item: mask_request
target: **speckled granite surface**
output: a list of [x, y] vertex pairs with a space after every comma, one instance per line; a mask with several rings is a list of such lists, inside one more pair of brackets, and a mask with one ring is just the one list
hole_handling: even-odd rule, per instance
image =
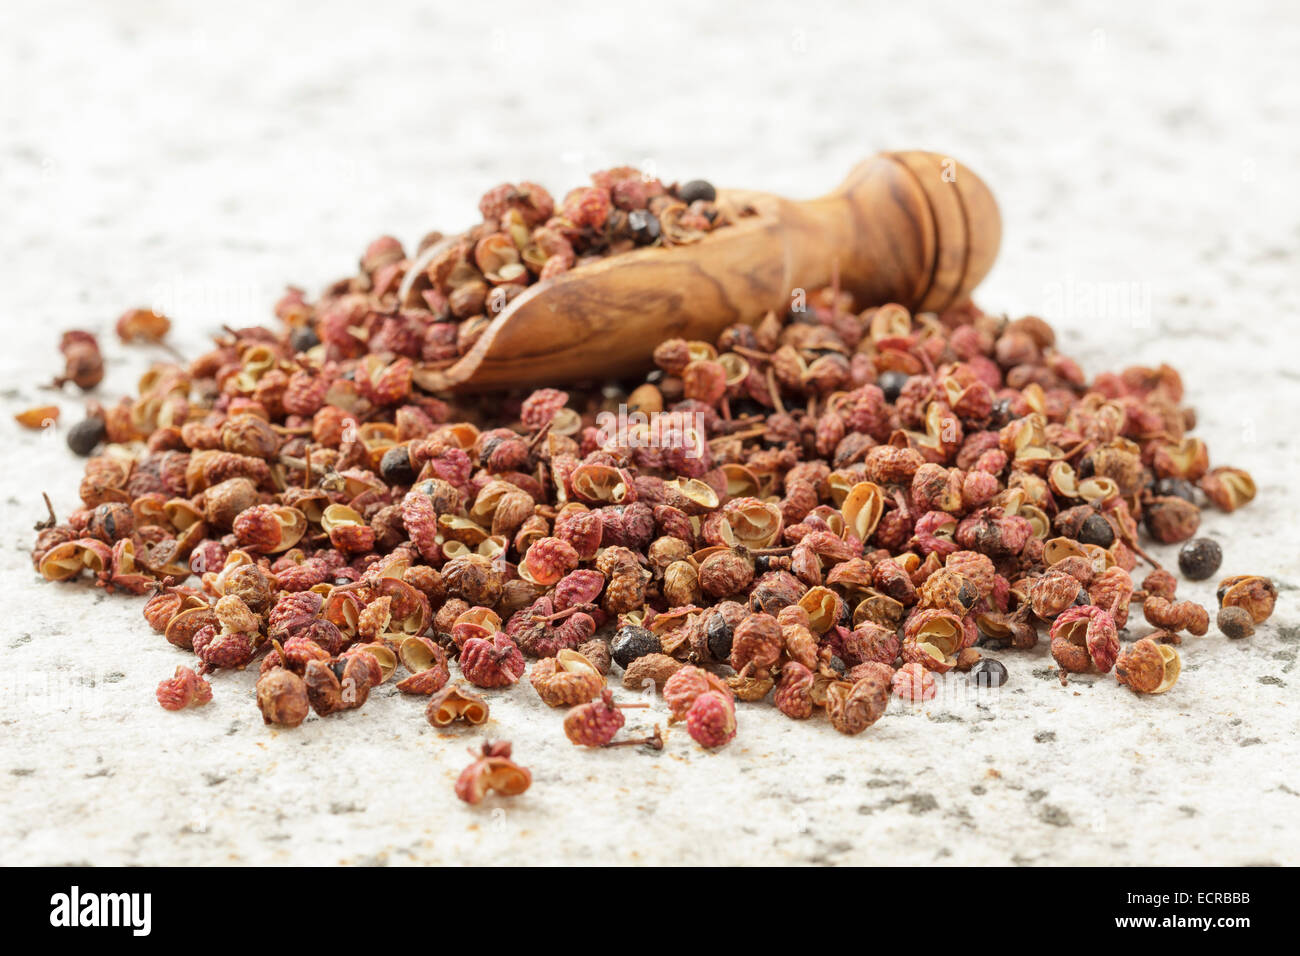
[[[173, 5], [132, 0], [90, 10], [55, 4], [0, 12], [4, 283], [0, 283], [5, 453], [0, 479], [0, 863], [528, 863], [1300, 863], [1297, 520], [1288, 492], [1297, 470], [1296, 280], [1300, 238], [1295, 212], [1297, 12], [1286, 2], [1212, 6], [1082, 5], [1041, 13], [1030, 3], [992, 18], [970, 4], [938, 3], [927, 16], [900, 4], [696, 5], [538, 7], [506, 0], [486, 10], [319, 3], [303, 22], [269, 4]], [[882, 147], [948, 150], [984, 176], [1001, 200], [1006, 230], [1001, 260], [978, 298], [988, 308], [1044, 313], [1088, 370], [1169, 358], [1183, 373], [1216, 461], [1253, 470], [1260, 500], [1234, 519], [1208, 514], [1204, 529], [1224, 543], [1226, 572], [1271, 571], [1283, 592], [1275, 618], [1246, 644], [1211, 636], [1185, 645], [1183, 680], [1168, 696], [1139, 700], [1108, 678], [1056, 683], [1046, 650], [1006, 655], [1011, 683], [977, 699], [953, 676], [926, 707], [900, 706], [861, 738], [845, 739], [824, 723], [792, 723], [770, 708], [743, 707], [736, 743], [706, 755], [678, 730], [663, 753], [577, 751], [528, 686], [495, 696], [490, 734], [512, 738], [536, 782], [524, 799], [466, 809], [450, 787], [475, 734], [433, 732], [415, 702], [386, 687], [360, 712], [276, 734], [263, 728], [251, 700], [252, 674], [217, 676], [212, 706], [173, 716], [152, 703], [154, 684], [187, 658], [144, 629], [137, 602], [107, 599], [87, 587], [39, 587], [26, 556], [44, 488], [63, 511], [73, 503], [80, 466], [56, 436], [17, 435], [10, 414], [47, 397], [34, 387], [55, 371], [57, 331], [75, 325], [105, 331], [124, 306], [155, 302], [179, 320], [176, 343], [190, 353], [220, 324], [262, 321], [284, 281], [315, 287], [348, 269], [368, 238], [388, 231], [412, 241], [429, 228], [467, 223], [483, 188], [525, 175], [563, 189], [606, 162], [651, 162], [661, 174], [808, 195], [829, 189], [858, 158]], [[113, 347], [107, 396], [130, 387], [150, 354]], [[60, 400], [72, 421], [80, 399]], [[1186, 592], [1211, 601], [1210, 584]]]

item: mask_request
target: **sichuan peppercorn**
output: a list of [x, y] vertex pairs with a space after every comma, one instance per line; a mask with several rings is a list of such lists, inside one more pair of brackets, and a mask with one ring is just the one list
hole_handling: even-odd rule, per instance
[[688, 204], [701, 200], [708, 202], [716, 201], [716, 189], [712, 184], [704, 180], [697, 179], [688, 181], [680, 186], [678, 190], [678, 195], [681, 200]]
[[982, 657], [969, 671], [970, 680], [978, 687], [999, 687], [1006, 683], [1008, 676], [1007, 668], [998, 660], [986, 657]]
[[382, 456], [380, 467], [380, 472], [385, 481], [391, 485], [402, 486], [409, 486], [416, 481], [418, 474], [412, 465], [408, 447], [403, 445], [399, 445], [391, 448]]
[[609, 645], [612, 659], [621, 667], [626, 668], [635, 660], [646, 655], [662, 653], [662, 646], [659, 637], [647, 628], [631, 625], [627, 625], [619, 628]]
[[76, 455], [88, 458], [105, 439], [107, 434], [106, 424], [102, 417], [90, 416], [70, 428], [65, 439], [69, 447]]
[[908, 375], [900, 371], [894, 370], [887, 370], [881, 374], [877, 380], [877, 384], [884, 393], [886, 401], [895, 403], [908, 379]]
[[1104, 548], [1110, 548], [1115, 540], [1114, 532], [1109, 522], [1099, 514], [1094, 514], [1086, 518], [1080, 527], [1077, 539], [1080, 543], [1094, 545]]
[[1156, 479], [1151, 486], [1151, 493], [1157, 497], [1175, 496], [1191, 503], [1196, 503], [1196, 486], [1184, 479], [1171, 477]]
[[1241, 607], [1230, 606], [1219, 609], [1216, 619], [1217, 628], [1228, 638], [1234, 640], [1240, 640], [1248, 638], [1254, 634], [1255, 628], [1254, 620], [1248, 611]]
[[1216, 541], [1208, 538], [1198, 538], [1188, 542], [1180, 549], [1178, 559], [1180, 570], [1188, 580], [1198, 581], [1207, 579], [1217, 572], [1222, 560], [1222, 549]]
[[290, 345], [295, 353], [303, 353], [307, 352], [321, 343], [320, 339], [314, 329], [309, 326], [303, 325], [295, 328], [290, 335]]
[[653, 243], [660, 237], [661, 227], [658, 218], [644, 210], [635, 210], [628, 213], [627, 222], [628, 229], [634, 241], [639, 245], [648, 245]]

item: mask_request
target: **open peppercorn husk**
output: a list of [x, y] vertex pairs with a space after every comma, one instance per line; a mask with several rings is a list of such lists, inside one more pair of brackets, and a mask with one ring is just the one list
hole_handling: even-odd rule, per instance
[[[1205, 501], [1228, 512], [1249, 502], [1255, 487], [1243, 470], [1219, 464], [1190, 429], [1180, 376], [1166, 365], [1084, 375], [1042, 319], [993, 317], [968, 303], [936, 315], [892, 304], [857, 312], [850, 296], [832, 288], [793, 297], [791, 310], [728, 328], [712, 343], [666, 338], [648, 379], [471, 399], [434, 395], [422, 387], [417, 364], [453, 360], [472, 337], [478, 296], [539, 277], [565, 249], [547, 230], [590, 218], [601, 201], [584, 191], [560, 208], [528, 184], [490, 194], [481, 235], [430, 244], [427, 284], [396, 242], [380, 240], [365, 253], [360, 277], [333, 285], [314, 303], [293, 289], [276, 305], [277, 328], [225, 329], [206, 355], [151, 367], [132, 396], [101, 408], [107, 441], [85, 465], [80, 508], [40, 527], [32, 562], [52, 582], [90, 576], [106, 590], [153, 594], [144, 608], [148, 625], [181, 650], [195, 650], [218, 689], [252, 664], [263, 679], [249, 695], [278, 727], [309, 720], [298, 689], [318, 716], [344, 720], [403, 666], [397, 689], [423, 698], [433, 726], [487, 720], [490, 695], [527, 692], [556, 707], [582, 706], [604, 695], [612, 661], [625, 687], [689, 693], [673, 716], [705, 747], [722, 746], [737, 732], [736, 701], [857, 731], [880, 720], [890, 693], [920, 701], [973, 664], [976, 643], [1031, 653], [1043, 630], [1063, 671], [1110, 672], [1133, 599], [1153, 624], [1204, 634], [1201, 617], [1174, 599], [1172, 575], [1133, 579], [1149, 539], [1166, 544], [1194, 534]], [[1225, 580], [1223, 603], [1266, 619], [1277, 591], [1254, 574]], [[621, 175], [610, 177], [608, 221], [674, 195]], [[616, 251], [589, 223], [564, 240], [576, 249]], [[526, 674], [533, 690], [511, 691]]]

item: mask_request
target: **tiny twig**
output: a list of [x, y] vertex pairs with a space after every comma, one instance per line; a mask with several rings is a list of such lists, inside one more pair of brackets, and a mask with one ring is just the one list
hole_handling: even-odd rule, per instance
[[530, 454], [534, 451], [549, 433], [552, 426], [553, 422], [548, 422], [541, 427], [537, 433], [529, 442], [528, 447]]
[[659, 725], [655, 725], [654, 733], [648, 737], [609, 742], [602, 745], [603, 748], [608, 748], [643, 745], [648, 746], [655, 750], [663, 750], [664, 742]]
[[778, 412], [784, 414], [786, 409], [780, 398], [779, 388], [776, 382], [775, 375], [773, 368], [769, 365], [766, 371], [766, 378], [769, 389], [770, 395]]
[[48, 518], [36, 522], [34, 530], [41, 531], [57, 526], [58, 522], [56, 514], [50, 499], [47, 493], [42, 492], [42, 496], [46, 505], [48, 513]]
[[595, 608], [595, 605], [588, 603], [574, 605], [562, 611], [547, 616], [537, 615], [530, 615], [530, 620], [537, 622], [546, 622], [548, 623], [564, 619], [580, 611], [589, 611]]

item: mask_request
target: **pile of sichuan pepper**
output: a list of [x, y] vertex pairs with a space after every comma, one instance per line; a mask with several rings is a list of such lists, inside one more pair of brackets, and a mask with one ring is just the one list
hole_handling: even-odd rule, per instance
[[[719, 747], [737, 734], [736, 702], [771, 702], [790, 719], [824, 714], [838, 731], [856, 735], [881, 717], [892, 695], [918, 702], [936, 695], [936, 675], [964, 670], [977, 685], [1002, 685], [1008, 669], [982, 653], [997, 646], [1028, 652], [1044, 636], [1061, 673], [1111, 673], [1138, 693], [1164, 692], [1177, 680], [1183, 636], [1208, 633], [1208, 611], [1176, 596], [1177, 578], [1145, 555], [1140, 538], [1185, 545], [1179, 563], [1185, 576], [1203, 580], [1219, 571], [1219, 546], [1195, 537], [1203, 501], [1232, 512], [1256, 494], [1248, 473], [1211, 465], [1173, 368], [1133, 368], [1087, 380], [1038, 317], [1008, 321], [967, 306], [936, 316], [890, 304], [857, 313], [849, 295], [822, 289], [788, 314], [726, 329], [716, 342], [663, 341], [648, 380], [452, 404], [419, 388], [419, 365], [459, 349], [457, 286], [426, 285], [421, 309], [392, 300], [407, 258], [392, 239], [368, 250], [360, 276], [312, 305], [292, 289], [276, 310], [283, 328], [230, 330], [193, 363], [156, 365], [141, 379], [138, 397], [95, 408], [91, 426], [72, 430], [87, 463], [78, 512], [42, 523], [32, 560], [45, 579], [66, 582], [89, 570], [103, 588], [148, 596], [143, 616], [169, 642], [199, 659], [158, 686], [158, 702], [172, 710], [209, 701], [214, 671], [256, 669], [257, 682], [223, 679], [278, 726], [361, 707], [379, 683], [428, 698], [426, 717], [436, 727], [488, 720], [489, 695], [525, 679], [549, 706], [567, 709], [561, 728], [576, 745], [663, 744], [662, 733], [616, 740], [626, 720], [609, 684], [615, 664], [634, 695], [652, 686], [699, 745]], [[1220, 584], [1218, 626], [1228, 637], [1245, 637], [1271, 613], [1276, 591], [1267, 577], [1240, 574]], [[506, 742], [485, 743], [457, 789], [467, 801], [528, 786]], [[533, 187], [503, 187], [484, 198], [484, 215], [503, 226], [518, 216], [535, 240], [556, 221]], [[478, 256], [486, 237], [459, 240], [452, 273], [469, 268], [468, 249], [487, 284], [505, 273]], [[597, 415], [623, 407], [670, 424], [610, 430]], [[604, 209], [621, 209], [619, 185], [596, 178]], [[564, 202], [567, 223], [591, 201], [589, 191]], [[1121, 632], [1148, 631], [1123, 648]]]

